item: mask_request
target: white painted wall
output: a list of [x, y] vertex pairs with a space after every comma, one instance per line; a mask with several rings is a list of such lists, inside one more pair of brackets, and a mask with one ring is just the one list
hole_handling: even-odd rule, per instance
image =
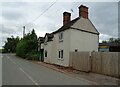
[[71, 27], [79, 29], [86, 30], [92, 32], [98, 33], [93, 25], [90, 21], [91, 20], [87, 19], [81, 17], [78, 21], [75, 21], [77, 22], [73, 25]]
[[[68, 29], [64, 31], [62, 31], [63, 33], [63, 42], [59, 42], [59, 33], [54, 34], [54, 36], [53, 41], [47, 42], [47, 45], [44, 45], [44, 52], [46, 49], [48, 54], [47, 56], [49, 57], [45, 58], [44, 57], [44, 61], [50, 63], [52, 63], [64, 66], [70, 66], [70, 62], [69, 53], [71, 51], [75, 51], [75, 49], [78, 49], [78, 51], [98, 51], [98, 47], [99, 37], [98, 35], [85, 32], [78, 30], [72, 29]], [[78, 20], [72, 27], [76, 28], [91, 29], [88, 31], [94, 32], [92, 31], [96, 31], [97, 32], [89, 20], [85, 19], [81, 18], [83, 19]], [[59, 56], [59, 50], [63, 50], [63, 59], [59, 59], [58, 56], [59, 58], [58, 54]]]
[[[75, 51], [75, 49], [78, 49], [78, 51], [98, 51], [99, 39], [99, 35], [86, 32], [78, 30], [70, 29], [71, 34], [70, 41], [70, 51]], [[91, 32], [98, 33], [98, 32], [90, 21], [91, 20], [87, 19], [81, 17], [76, 23], [72, 25], [73, 28], [80, 29]]]
[[[53, 46], [53, 42], [51, 40], [49, 43], [48, 41], [46, 45], [44, 45], [44, 62], [50, 63], [54, 63], [52, 62], [53, 56], [52, 58], [53, 52], [53, 48], [52, 50]], [[47, 52], [47, 57], [45, 57], [45, 49]]]
[[[67, 66], [65, 67], [69, 66], [69, 58], [70, 44], [70, 30], [65, 30], [67, 31], [63, 31], [63, 42], [59, 42], [59, 33], [54, 34], [54, 36], [53, 41], [47, 42], [47, 45], [44, 45], [44, 53], [45, 53], [45, 50], [47, 50], [47, 57], [46, 59], [45, 54], [44, 55], [44, 62], [58, 64], [58, 65]], [[58, 56], [59, 58], [59, 50], [63, 50], [63, 59], [59, 59]]]
[[[67, 66], [65, 67], [70, 66], [70, 62], [69, 53], [71, 51], [75, 51], [75, 49], [78, 49], [78, 51], [98, 51], [98, 42], [99, 38], [98, 35], [84, 32], [78, 30], [70, 29], [68, 30], [63, 31], [63, 42], [59, 42], [59, 33], [55, 34], [53, 40], [54, 41], [47, 42], [47, 45], [44, 45], [44, 51], [47, 50], [47, 56], [49, 57], [45, 58], [44, 57], [44, 61], [48, 63], [59, 64], [57, 65]], [[63, 50], [63, 59], [59, 59], [58, 57], [59, 53], [59, 50]]]
[[41, 49], [44, 49], [44, 43], [41, 43]]
[[98, 42], [99, 38], [98, 35], [85, 32], [78, 30], [70, 29], [71, 33], [70, 42], [70, 51], [75, 51], [75, 49], [78, 49], [78, 51], [98, 51], [98, 44], [99, 46]]
[[[54, 53], [53, 56], [54, 54], [54, 59], [55, 59], [54, 63], [59, 65], [66, 66], [66, 67], [69, 66], [69, 58], [70, 44], [70, 31], [68, 30], [64, 31], [63, 32], [63, 42], [59, 42], [59, 33], [55, 34], [54, 37], [53, 42], [54, 40]], [[59, 59], [58, 56], [59, 58], [58, 54], [59, 56], [59, 50], [63, 50], [63, 59]]]

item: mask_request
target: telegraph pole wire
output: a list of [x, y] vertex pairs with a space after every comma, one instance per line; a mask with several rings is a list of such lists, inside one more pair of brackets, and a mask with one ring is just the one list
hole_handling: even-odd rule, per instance
[[51, 4], [48, 8], [43, 11], [40, 15], [30, 22], [24, 25], [25, 26], [26, 26], [37, 20], [39, 18], [52, 7], [58, 0], [57, 0]]

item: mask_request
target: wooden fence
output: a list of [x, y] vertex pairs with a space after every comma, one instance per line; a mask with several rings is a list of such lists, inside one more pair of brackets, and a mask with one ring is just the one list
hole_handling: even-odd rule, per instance
[[71, 52], [70, 55], [71, 60], [72, 60], [71, 64], [73, 68], [79, 70], [89, 72], [89, 71], [102, 74], [108, 75], [116, 77], [119, 77], [120, 76], [119, 74], [118, 67], [119, 69], [118, 65], [118, 63], [119, 65], [118, 60], [119, 62], [118, 57], [119, 59], [118, 55], [120, 55], [120, 52], [92, 52], [90, 56], [90, 52]]
[[89, 52], [72, 52], [71, 51], [70, 56], [72, 60], [71, 59], [72, 63], [71, 61], [72, 65], [72, 67], [75, 69], [87, 72], [91, 71], [90, 70], [91, 65], [90, 64]]
[[118, 67], [119, 69], [118, 64], [118, 52], [92, 52], [91, 57], [92, 64], [91, 62], [92, 68], [92, 72], [100, 73], [102, 74], [118, 77], [119, 76], [118, 73], [119, 75], [118, 71]]

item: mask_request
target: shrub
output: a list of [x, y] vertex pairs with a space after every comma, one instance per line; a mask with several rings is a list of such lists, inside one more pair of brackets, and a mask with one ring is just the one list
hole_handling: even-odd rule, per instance
[[40, 55], [41, 54], [37, 53], [33, 55], [34, 60], [39, 60]]
[[16, 50], [16, 55], [21, 57], [25, 58], [26, 52], [26, 44], [27, 46], [26, 42], [25, 42], [21, 40], [17, 45]]
[[26, 59], [31, 60], [39, 60], [40, 54], [39, 53], [35, 51], [31, 51], [31, 52], [26, 54]]
[[16, 50], [16, 55], [30, 60], [38, 60], [39, 58], [39, 53], [37, 51], [38, 46], [37, 35], [35, 33], [34, 28], [30, 34], [29, 32], [26, 36], [25, 34], [25, 37], [21, 39], [17, 45]]

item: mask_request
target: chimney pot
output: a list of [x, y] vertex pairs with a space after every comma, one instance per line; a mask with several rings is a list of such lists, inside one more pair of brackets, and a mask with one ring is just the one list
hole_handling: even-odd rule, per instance
[[63, 25], [64, 25], [71, 21], [71, 13], [67, 12], [64, 12], [63, 15]]
[[79, 17], [82, 16], [84, 18], [88, 19], [88, 7], [87, 7], [83, 5], [82, 4], [79, 8]]

